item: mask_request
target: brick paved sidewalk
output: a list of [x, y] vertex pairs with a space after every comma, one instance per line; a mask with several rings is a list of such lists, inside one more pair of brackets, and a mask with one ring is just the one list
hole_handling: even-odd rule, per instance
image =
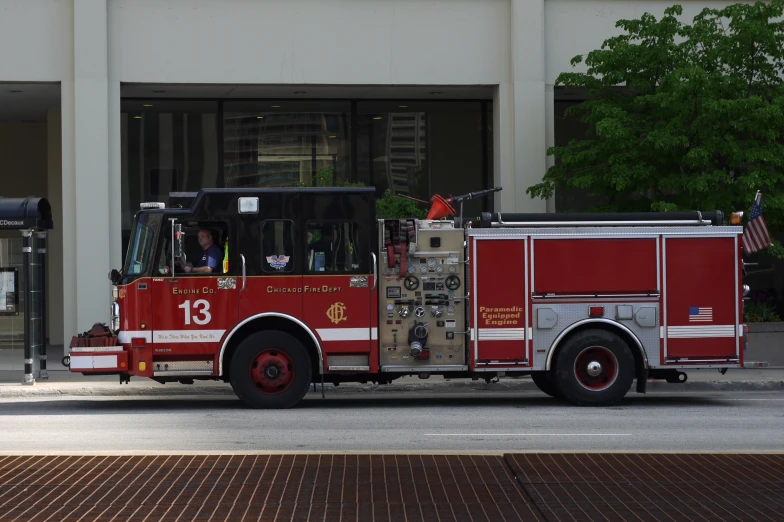
[[452, 455], [257, 455], [97, 456], [48, 457], [9, 456], [0, 458], [0, 521], [154, 520], [373, 521], [461, 521], [660, 520], [780, 520], [784, 509], [784, 454], [598, 454], [521, 454], [492, 456]]

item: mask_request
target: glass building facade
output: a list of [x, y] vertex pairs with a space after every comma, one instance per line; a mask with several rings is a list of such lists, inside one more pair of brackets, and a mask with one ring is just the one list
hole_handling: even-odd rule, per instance
[[[196, 100], [123, 99], [122, 104], [122, 206], [123, 256], [126, 250], [132, 217], [143, 200], [167, 202], [169, 192], [192, 191], [212, 187], [269, 187], [351, 182], [375, 187], [380, 198], [386, 190], [427, 201], [433, 193], [456, 195], [489, 188], [492, 180], [492, 101], [314, 100]], [[490, 199], [465, 201], [464, 216], [474, 216], [492, 209]]]

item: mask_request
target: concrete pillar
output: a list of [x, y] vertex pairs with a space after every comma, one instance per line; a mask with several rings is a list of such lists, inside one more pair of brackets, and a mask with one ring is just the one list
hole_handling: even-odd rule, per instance
[[107, 44], [107, 11], [106, 0], [74, 0], [73, 23], [73, 82], [67, 81], [62, 82], [63, 161], [64, 289], [66, 297], [64, 314], [66, 337], [88, 329], [96, 322], [109, 322], [110, 283], [107, 276], [110, 269], [110, 251], [113, 239], [110, 234], [111, 227], [109, 169], [109, 102]]
[[[500, 111], [512, 116], [513, 133], [498, 134], [501, 143], [500, 160], [513, 157], [512, 167], [515, 181], [512, 193], [508, 193], [505, 185], [501, 201], [511, 203], [502, 207], [507, 211], [528, 212], [545, 212], [546, 202], [540, 199], [532, 199], [525, 190], [540, 181], [546, 170], [546, 140], [547, 130], [545, 80], [544, 0], [511, 0], [511, 94], [503, 95], [504, 88], [500, 88]], [[505, 162], [500, 167], [503, 171], [510, 166]]]
[[494, 159], [493, 186], [501, 186], [503, 190], [494, 194], [494, 203], [493, 207], [496, 212], [512, 212], [517, 208], [515, 193], [516, 176], [515, 161], [515, 132], [514, 101], [512, 85], [508, 83], [502, 83], [494, 90], [493, 111], [493, 137]]
[[110, 238], [108, 247], [110, 264], [111, 268], [121, 269], [122, 255], [122, 204], [122, 128], [120, 82], [116, 79], [119, 75], [113, 74], [111, 64], [109, 68], [108, 111], [109, 165], [108, 172], [109, 194], [108, 199], [110, 203], [109, 212], [109, 230]]
[[[548, 83], [545, 87], [546, 101], [546, 149], [555, 146], [554, 129], [554, 85]], [[546, 200], [546, 212], [551, 213], [556, 212], [555, 203], [555, 193], [554, 195]], [[545, 156], [545, 168], [548, 169], [555, 164], [555, 158], [551, 156]]]
[[60, 261], [64, 259], [63, 242], [62, 144], [61, 109], [52, 109], [47, 112], [47, 197], [52, 207], [54, 227], [47, 235], [47, 318], [48, 322], [47, 329], [50, 345], [62, 345], [64, 341], [64, 320], [62, 312], [64, 308], [63, 284], [64, 280], [63, 265]]

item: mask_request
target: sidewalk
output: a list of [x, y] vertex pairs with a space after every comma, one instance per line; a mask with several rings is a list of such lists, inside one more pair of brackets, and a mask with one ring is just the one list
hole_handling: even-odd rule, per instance
[[[57, 368], [48, 370], [49, 380], [37, 379], [34, 385], [22, 385], [23, 371], [0, 371], [0, 398], [54, 396], [161, 396], [184, 395], [234, 395], [231, 385], [218, 381], [196, 381], [192, 385], [176, 383], [161, 384], [150, 379], [132, 377], [129, 384], [119, 384], [119, 376], [86, 376], [68, 371], [58, 364], [49, 364]], [[529, 377], [517, 378], [501, 378], [499, 382], [487, 383], [483, 380], [474, 381], [467, 379], [446, 380], [441, 376], [433, 376], [424, 380], [414, 376], [406, 376], [386, 385], [347, 383], [336, 386], [325, 384], [325, 395], [346, 394], [390, 393], [414, 390], [433, 393], [468, 393], [485, 391], [489, 393], [510, 393], [539, 390]], [[728, 370], [723, 376], [715, 369], [694, 370], [687, 372], [688, 380], [682, 384], [671, 384], [661, 380], [649, 381], [648, 392], [748, 391], [784, 391], [784, 367], [764, 369], [742, 369]], [[320, 385], [317, 385], [317, 395], [321, 395]], [[635, 394], [635, 383], [629, 394]]]

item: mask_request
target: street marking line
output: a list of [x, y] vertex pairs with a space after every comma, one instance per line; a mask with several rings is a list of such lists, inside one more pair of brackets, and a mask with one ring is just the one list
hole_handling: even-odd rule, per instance
[[499, 434], [491, 433], [436, 433], [434, 434], [431, 433], [423, 435], [428, 436], [504, 436], [580, 436], [631, 436], [631, 434], [623, 433], [619, 434], [611, 433], [610, 434], [604, 433], [503, 433]]

